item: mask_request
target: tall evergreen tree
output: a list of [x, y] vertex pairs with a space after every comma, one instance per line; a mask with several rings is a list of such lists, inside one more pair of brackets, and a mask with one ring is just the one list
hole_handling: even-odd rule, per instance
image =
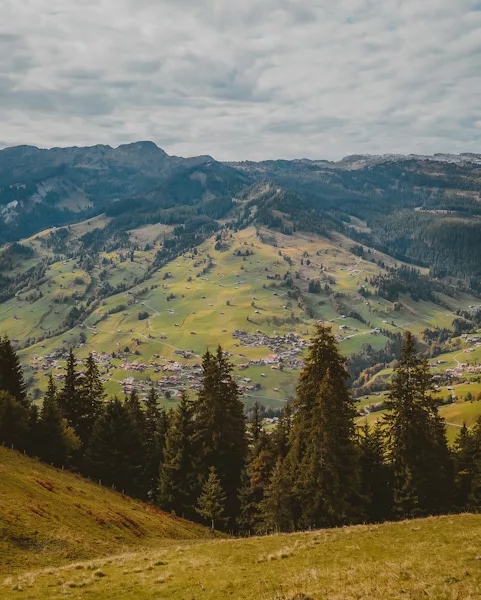
[[202, 489], [198, 502], [197, 512], [203, 517], [211, 523], [211, 531], [215, 530], [216, 523], [223, 523], [226, 519], [224, 516], [227, 497], [223, 490], [221, 482], [216, 472], [215, 467], [211, 467], [209, 471], [208, 477]]
[[260, 505], [261, 516], [263, 525], [267, 531], [273, 531], [277, 532], [282, 531], [286, 532], [293, 531], [295, 527], [294, 516], [294, 508], [293, 504], [294, 500], [292, 495], [293, 483], [289, 477], [290, 473], [285, 467], [283, 459], [279, 457], [273, 470], [269, 484], [265, 491], [264, 498]]
[[80, 382], [76, 358], [72, 349], [70, 349], [65, 371], [64, 385], [58, 396], [58, 403], [64, 416], [69, 424], [74, 430], [77, 436], [84, 442], [83, 411], [82, 400], [80, 390]]
[[264, 432], [263, 427], [261, 412], [261, 407], [259, 402], [255, 400], [255, 402], [250, 413], [248, 422], [249, 428], [250, 439], [255, 447], [259, 443], [260, 439]]
[[379, 422], [372, 429], [367, 422], [358, 431], [358, 441], [360, 476], [361, 486], [360, 490], [368, 520], [375, 522], [384, 520], [390, 517], [392, 506], [392, 486], [390, 465], [387, 464], [386, 453], [385, 434]]
[[261, 506], [265, 498], [265, 493], [270, 484], [270, 480], [275, 462], [275, 458], [273, 453], [267, 445], [265, 447], [251, 453], [248, 462], [243, 479], [243, 484], [240, 491], [239, 497], [241, 505], [240, 515], [238, 520], [239, 526], [245, 533], [259, 533], [265, 530]]
[[275, 429], [272, 435], [274, 446], [274, 452], [276, 456], [284, 459], [287, 455], [289, 450], [292, 425], [292, 400], [289, 399], [285, 404], [279, 418]]
[[448, 510], [450, 503], [450, 492], [452, 488], [452, 467], [446, 437], [444, 422], [439, 416], [434, 394], [434, 385], [427, 361], [417, 358], [415, 339], [409, 331], [405, 336], [400, 359], [395, 369], [386, 405], [390, 412], [385, 416], [389, 434], [388, 443], [393, 472], [394, 513], [401, 517], [411, 517], [442, 512]]
[[40, 418], [38, 426], [38, 439], [37, 446], [39, 455], [44, 461], [59, 466], [68, 465], [72, 451], [78, 449], [80, 445], [80, 441], [75, 434], [73, 430], [66, 422], [58, 405], [57, 396], [57, 389], [51, 374], [50, 374], [48, 387], [40, 413]]
[[330, 327], [319, 324], [313, 337], [300, 379], [295, 400], [290, 447], [285, 464], [289, 471], [289, 479], [293, 482], [294, 508], [294, 519], [297, 527], [334, 526], [358, 520], [360, 516], [359, 483], [354, 419], [356, 414], [354, 402], [346, 385], [348, 374], [345, 367], [345, 360], [340, 354]]
[[158, 406], [158, 397], [154, 387], [152, 386], [145, 401], [143, 437], [145, 453], [145, 474], [149, 497], [154, 498], [158, 487], [158, 481], [159, 467], [162, 457], [163, 447], [168, 426], [166, 412]]
[[479, 511], [481, 508], [481, 417], [478, 417], [474, 427], [470, 432], [464, 424], [456, 440], [454, 448], [455, 452], [455, 505], [458, 510], [465, 511]]
[[243, 404], [240, 400], [238, 386], [232, 374], [233, 366], [224, 355], [220, 345], [215, 355], [207, 351], [203, 358], [203, 386], [194, 405], [196, 426], [195, 441], [200, 462], [200, 476], [206, 477], [210, 466], [215, 467], [226, 495], [226, 516], [230, 521], [230, 526], [233, 527], [239, 512], [238, 492], [241, 485], [241, 477], [247, 453], [247, 445]]
[[105, 403], [105, 407], [95, 424], [90, 442], [86, 452], [85, 463], [87, 472], [93, 477], [101, 480], [104, 485], [114, 485], [119, 490], [123, 490], [128, 494], [139, 497], [143, 492], [143, 450], [141, 437], [135, 421], [129, 408], [116, 397]]
[[104, 386], [102, 382], [97, 364], [91, 352], [86, 360], [85, 369], [82, 375], [79, 379], [79, 398], [82, 410], [80, 427], [81, 430], [80, 435], [86, 444], [92, 433], [94, 424], [101, 411], [105, 396]]
[[248, 436], [249, 446], [246, 467], [242, 477], [242, 482], [239, 494], [240, 508], [240, 514], [238, 520], [239, 527], [245, 533], [260, 532], [265, 529], [262, 525], [261, 504], [264, 498], [265, 491], [268, 486], [273, 468], [275, 464], [274, 444], [266, 432], [262, 420], [260, 406], [256, 401], [249, 416]]
[[23, 406], [28, 409], [29, 403], [26, 392], [26, 385], [24, 381], [23, 374], [18, 356], [14, 350], [8, 337], [6, 336], [0, 340], [0, 390], [5, 390]]
[[131, 392], [130, 395], [126, 395], [124, 402], [126, 407], [130, 412], [135, 423], [140, 432], [144, 429], [144, 414], [138, 393], [136, 388], [134, 387]]
[[171, 418], [166, 435], [158, 483], [159, 491], [158, 502], [160, 507], [165, 510], [174, 511], [182, 517], [190, 518], [194, 515], [193, 510], [196, 499], [196, 494], [199, 488], [197, 479], [198, 477], [193, 439], [194, 428], [192, 404], [183, 393], [180, 402]]

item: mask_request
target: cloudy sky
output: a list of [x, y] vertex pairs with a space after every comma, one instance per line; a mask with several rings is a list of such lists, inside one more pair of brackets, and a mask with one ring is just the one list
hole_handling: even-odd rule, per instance
[[0, 146], [29, 143], [44, 147], [104, 143], [112, 145], [149, 138], [170, 153], [181, 155], [210, 154], [221, 160], [306, 157], [331, 159], [354, 153], [409, 152], [481, 152], [481, 0], [204, 0], [0, 0]]

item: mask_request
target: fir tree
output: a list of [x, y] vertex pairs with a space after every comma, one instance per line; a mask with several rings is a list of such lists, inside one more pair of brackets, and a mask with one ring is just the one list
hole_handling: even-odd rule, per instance
[[335, 526], [358, 520], [360, 516], [359, 484], [354, 419], [356, 414], [354, 402], [346, 385], [348, 376], [345, 366], [345, 359], [340, 355], [330, 328], [320, 324], [312, 340], [300, 379], [294, 404], [294, 413], [291, 436], [291, 444], [285, 465], [289, 469], [293, 487], [296, 526], [307, 527]]
[[81, 404], [82, 412], [80, 416], [80, 436], [87, 444], [92, 432], [94, 424], [101, 411], [105, 396], [104, 388], [101, 379], [97, 364], [91, 352], [86, 360], [86, 367], [82, 377], [80, 378], [79, 391], [79, 399]]
[[287, 455], [289, 450], [292, 425], [292, 401], [288, 399], [280, 415], [275, 429], [272, 435], [274, 446], [274, 450], [277, 457], [281, 457], [283, 460]]
[[67, 422], [74, 430], [76, 434], [83, 442], [84, 440], [83, 436], [84, 432], [83, 423], [83, 413], [82, 400], [80, 392], [80, 387], [79, 374], [77, 370], [77, 361], [72, 349], [71, 349], [67, 360], [64, 383], [63, 387], [58, 396], [58, 403]]
[[241, 505], [240, 515], [238, 520], [240, 528], [246, 533], [261, 533], [264, 529], [262, 511], [261, 507], [265, 497], [265, 492], [269, 485], [271, 476], [275, 462], [275, 458], [271, 450], [267, 446], [263, 449], [260, 448], [252, 453], [248, 462], [243, 478], [243, 484], [240, 491], [239, 497]]
[[144, 414], [138, 393], [136, 388], [134, 387], [131, 392], [130, 395], [126, 395], [124, 402], [126, 407], [130, 412], [135, 423], [139, 431], [143, 431], [144, 427]]
[[481, 417], [478, 417], [475, 425], [470, 432], [464, 424], [455, 442], [454, 448], [455, 452], [455, 504], [457, 509], [461, 511], [479, 511], [481, 508]]
[[200, 461], [200, 476], [205, 477], [211, 465], [215, 467], [226, 495], [226, 514], [232, 528], [239, 511], [238, 493], [247, 452], [247, 445], [243, 404], [240, 399], [238, 387], [232, 375], [233, 367], [224, 355], [220, 345], [215, 355], [207, 351], [203, 358], [203, 386], [194, 405], [196, 426], [195, 437], [196, 447]]
[[163, 447], [168, 426], [166, 412], [158, 406], [158, 397], [154, 387], [152, 386], [145, 401], [145, 406], [143, 436], [145, 455], [145, 474], [149, 497], [154, 497], [157, 490], [159, 467], [162, 457]]
[[212, 466], [209, 470], [209, 475], [202, 488], [201, 494], [198, 500], [197, 512], [204, 518], [210, 522], [211, 526], [211, 531], [215, 531], [215, 527], [216, 523], [222, 523], [226, 521], [224, 516], [227, 497], [222, 487], [220, 479], [217, 475], [215, 467]]
[[166, 435], [162, 461], [160, 465], [159, 480], [158, 484], [159, 490], [158, 502], [160, 507], [165, 510], [174, 511], [180, 516], [188, 518], [193, 517], [193, 507], [196, 499], [197, 483], [197, 473], [193, 440], [194, 426], [192, 404], [183, 393], [180, 402], [171, 418]]
[[249, 444], [247, 463], [242, 476], [241, 488], [239, 493], [240, 513], [238, 520], [239, 527], [246, 533], [258, 532], [262, 531], [262, 519], [260, 505], [264, 498], [265, 491], [269, 484], [270, 478], [275, 462], [272, 442], [266, 432], [262, 421], [260, 405], [256, 402], [249, 416], [248, 440]]
[[261, 412], [261, 407], [259, 402], [255, 401], [254, 405], [253, 405], [248, 424], [249, 428], [250, 439], [253, 445], [255, 446], [259, 443], [260, 439], [263, 434], [263, 426]]
[[103, 411], [95, 423], [91, 439], [86, 452], [86, 471], [93, 477], [101, 480], [104, 485], [115, 486], [118, 490], [122, 490], [131, 495], [139, 497], [143, 492], [143, 451], [140, 433], [131, 412], [128, 407], [116, 398], [107, 402]]
[[376, 522], [389, 518], [392, 508], [392, 492], [391, 471], [386, 459], [385, 434], [379, 422], [372, 429], [367, 422], [358, 430], [358, 442], [360, 477], [361, 485], [360, 490], [368, 520]]
[[26, 387], [19, 359], [11, 344], [10, 339], [6, 336], [0, 340], [0, 390], [5, 390], [19, 403], [27, 409], [30, 403], [27, 398], [26, 391]]
[[40, 414], [40, 418], [38, 426], [38, 454], [44, 461], [59, 466], [68, 465], [72, 451], [78, 449], [80, 445], [80, 441], [75, 434], [73, 430], [66, 422], [58, 405], [57, 396], [57, 390], [51, 374], [50, 374], [47, 392], [45, 396]]
[[411, 517], [442, 512], [450, 507], [450, 492], [452, 488], [452, 469], [446, 437], [444, 421], [439, 417], [435, 399], [433, 380], [426, 360], [422, 360], [417, 357], [415, 339], [409, 331], [405, 336], [400, 359], [395, 369], [386, 405], [390, 412], [384, 417], [388, 425], [389, 439], [389, 452], [393, 470], [393, 490], [394, 512], [398, 516]]
[[285, 468], [283, 461], [280, 457], [276, 463], [268, 486], [265, 492], [264, 498], [260, 505], [260, 511], [263, 525], [267, 531], [286, 532], [293, 531], [295, 526], [294, 520], [293, 499], [292, 495], [293, 483], [289, 477], [289, 473]]

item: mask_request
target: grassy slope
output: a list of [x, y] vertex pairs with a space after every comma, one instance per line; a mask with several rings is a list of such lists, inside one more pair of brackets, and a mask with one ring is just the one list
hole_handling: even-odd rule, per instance
[[158, 548], [177, 540], [202, 538], [207, 535], [205, 528], [171, 516], [74, 475], [50, 467], [13, 451], [0, 447], [0, 573], [7, 574], [14, 571], [58, 565], [73, 561], [154, 546]]
[[[382, 348], [388, 339], [381, 335], [369, 335], [373, 326], [394, 330], [409, 329], [418, 335], [427, 327], [452, 325], [454, 308], [466, 308], [480, 301], [464, 294], [456, 299], [442, 297], [452, 310], [422, 301], [415, 302], [409, 297], [401, 297], [401, 310], [394, 310], [394, 304], [374, 295], [366, 299], [356, 293], [362, 283], [382, 270], [375, 264], [349, 253], [352, 241], [335, 234], [331, 239], [297, 232], [293, 237], [261, 229], [261, 237], [257, 237], [253, 227], [229, 236], [221, 252], [214, 250], [215, 238], [209, 239], [198, 248], [198, 254], [180, 256], [158, 272], [147, 282], [128, 291], [138, 293], [142, 288], [154, 286], [125, 309], [99, 322], [101, 317], [119, 305], [133, 302], [133, 295], [126, 292], [109, 297], [86, 321], [87, 344], [77, 351], [82, 358], [91, 350], [112, 352], [128, 346], [140, 354], [129, 359], [148, 363], [156, 353], [163, 357], [161, 362], [174, 358], [183, 362], [196, 363], [207, 346], [213, 347], [220, 343], [233, 354], [233, 362], [238, 365], [250, 359], [268, 356], [272, 352], [266, 347], [246, 348], [238, 345], [231, 333], [236, 327], [254, 333], [259, 329], [272, 335], [272, 331], [305, 333], [311, 331], [316, 318], [331, 321], [334, 331], [345, 336], [340, 346], [346, 356], [357, 350], [365, 342], [376, 348]], [[111, 262], [98, 268], [90, 275], [77, 267], [72, 259], [60, 260], [50, 265], [47, 276], [50, 280], [41, 286], [43, 297], [33, 302], [26, 300], [26, 293], [0, 305], [0, 330], [21, 341], [42, 331], [54, 330], [68, 314], [76, 300], [53, 302], [57, 296], [68, 296], [99, 285], [101, 269], [105, 270], [111, 285], [132, 280], [133, 276], [142, 274], [151, 263], [159, 245], [172, 228], [157, 224], [133, 230], [130, 237], [142, 248], [149, 242], [151, 249], [135, 251], [134, 261], [120, 259], [119, 253], [102, 254]], [[286, 398], [294, 394], [298, 371], [281, 371], [252, 366], [240, 374], [261, 385], [260, 390], [247, 393], [243, 398], [248, 405], [258, 398], [264, 405], [281, 406]], [[341, 296], [337, 299], [346, 309], [358, 312], [369, 324], [348, 318], [342, 319], [325, 292], [317, 295], [307, 293], [308, 278], [319, 278], [321, 263], [336, 283], [330, 287]], [[21, 352], [23, 364], [32, 365], [32, 358], [62, 346], [77, 345], [81, 329], [75, 328], [66, 333], [32, 345]], [[462, 404], [446, 409], [450, 439], [454, 438], [464, 420], [470, 425], [481, 411], [476, 402], [475, 406]], [[113, 369], [105, 375], [108, 394], [121, 393], [120, 381], [130, 376], [141, 379], [162, 377], [149, 370], [141, 374], [120, 369], [122, 360], [113, 360]], [[481, 359], [481, 345], [472, 353], [464, 353], [468, 345], [463, 341], [461, 347], [437, 358], [447, 361], [434, 370], [440, 372], [461, 362], [472, 364]], [[304, 305], [288, 298], [286, 286], [272, 288], [267, 276], [278, 274], [282, 279], [287, 270], [300, 275], [294, 282], [303, 290]], [[22, 242], [36, 250], [36, 257], [19, 263], [16, 268], [19, 272], [33, 265], [39, 258], [54, 255], [40, 240], [50, 233], [45, 231]], [[94, 220], [73, 225], [69, 233], [69, 244], [75, 246], [76, 240], [91, 227], [105, 226], [107, 220], [101, 216]], [[40, 369], [26, 372], [33, 386], [45, 390], [48, 373]], [[473, 381], [470, 387], [463, 383], [455, 388], [456, 395], [462, 397], [469, 391], [473, 393], [481, 390], [481, 383]], [[192, 349], [196, 356], [192, 361], [184, 361], [173, 353], [178, 349]], [[209, 256], [215, 261], [214, 267], [202, 277], [197, 277]], [[365, 257], [381, 259], [390, 266], [394, 259], [373, 251]], [[360, 401], [361, 405], [378, 402], [382, 397], [374, 395]], [[139, 322], [137, 314], [146, 309], [152, 318]], [[237, 250], [253, 252], [247, 257], [233, 256]], [[291, 266], [279, 255], [279, 251], [291, 258]], [[62, 373], [64, 362], [60, 361], [55, 372]], [[440, 392], [443, 397], [452, 393], [444, 387]], [[306, 313], [306, 304], [315, 316], [311, 319]], [[167, 295], [175, 293], [176, 299], [167, 302]], [[384, 370], [375, 377], [387, 376], [390, 370]], [[173, 277], [163, 280], [165, 272], [170, 272]]]
[[0, 593], [5, 599], [22, 597], [31, 600], [70, 598], [152, 600], [162, 598], [174, 600], [224, 600], [228, 598], [251, 600], [350, 600], [423, 599], [446, 600], [479, 598], [481, 586], [481, 563], [480, 559], [481, 515], [461, 515], [371, 526], [361, 526], [296, 534], [234, 540], [207, 541], [193, 544], [186, 542], [173, 546], [127, 554], [72, 565], [58, 569], [53, 568], [6, 578], [0, 586]]
[[[335, 234], [331, 239], [300, 233], [290, 236], [263, 230], [263, 238], [257, 237], [253, 227], [230, 236], [221, 252], [214, 250], [215, 239], [211, 238], [201, 245], [196, 256], [184, 255], [173, 261], [144, 284], [130, 290], [137, 293], [146, 286], [158, 285], [136, 299], [137, 303], [99, 322], [100, 317], [121, 304], [132, 302], [133, 295], [126, 292], [109, 297], [86, 322], [87, 345], [79, 352], [81, 357], [91, 350], [110, 351], [128, 346], [141, 352], [131, 360], [147, 362], [157, 353], [167, 359], [174, 358], [175, 349], [191, 349], [198, 355], [219, 343], [233, 354], [233, 363], [240, 364], [248, 359], [268, 356], [272, 352], [266, 348], [246, 348], [237, 346], [231, 334], [234, 328], [245, 329], [253, 333], [260, 329], [268, 333], [310, 332], [316, 319], [331, 321], [335, 332], [342, 333], [341, 326], [351, 327], [348, 337], [341, 342], [341, 350], [348, 355], [367, 342], [378, 348], [385, 346], [387, 337], [369, 334], [373, 327], [392, 329], [407, 327], [416, 331], [437, 323], [450, 324], [452, 313], [434, 304], [403, 299], [400, 310], [394, 312], [392, 303], [375, 296], [365, 299], [357, 293], [359, 286], [382, 269], [370, 261], [358, 258], [349, 252], [352, 241]], [[98, 286], [100, 269], [95, 269], [91, 276], [75, 267], [75, 260], [61, 260], [51, 265], [47, 274], [52, 280], [40, 287], [44, 297], [32, 303], [22, 296], [0, 305], [0, 331], [7, 330], [12, 338], [21, 340], [42, 330], [53, 330], [64, 319], [75, 302], [53, 303], [55, 296], [82, 292], [89, 285]], [[144, 272], [152, 261], [166, 228], [154, 225], [135, 230], [130, 235], [142, 246], [149, 241], [152, 249], [135, 251], [134, 261], [120, 261], [117, 253], [103, 255], [113, 262], [102, 266], [108, 273], [107, 280], [113, 285]], [[280, 406], [287, 396], [294, 394], [297, 372], [280, 372], [265, 368], [251, 367], [241, 374], [262, 385], [262, 389], [245, 397], [249, 404], [257, 398], [265, 404]], [[353, 319], [342, 319], [327, 294], [307, 294], [308, 278], [319, 278], [321, 263], [327, 275], [335, 278], [334, 291], [343, 295], [337, 299], [345, 308], [344, 313], [353, 310], [362, 315], [369, 325]], [[21, 354], [23, 362], [30, 365], [34, 354], [42, 355], [62, 345], [75, 345], [81, 330], [76, 328], [66, 333], [28, 347]], [[266, 276], [278, 274], [282, 279], [287, 270], [300, 275], [295, 281], [303, 292], [305, 303], [300, 305], [287, 297], [287, 289], [280, 280], [274, 290]], [[119, 369], [121, 360], [109, 375], [108, 393], [120, 393], [119, 381], [134, 374]], [[27, 373], [33, 377], [32, 385], [45, 389], [47, 375], [41, 371]], [[34, 246], [39, 257], [49, 251], [38, 242], [43, 233], [25, 242]], [[197, 276], [209, 255], [216, 265], [202, 277]], [[71, 243], [86, 230], [86, 224], [78, 224], [71, 229]], [[462, 297], [455, 302], [447, 300], [454, 307], [471, 305], [473, 298]], [[150, 320], [138, 321], [139, 310], [147, 310], [151, 316]], [[395, 264], [389, 257], [373, 252], [370, 256]], [[254, 252], [245, 258], [233, 255], [237, 250]], [[279, 255], [279, 251], [293, 262], [291, 266]], [[314, 319], [306, 315], [306, 305], [311, 309]], [[165, 272], [170, 272], [173, 277], [163, 280]], [[169, 302], [166, 297], [172, 293], [177, 297]], [[75, 278], [81, 278], [85, 283], [76, 283]], [[139, 345], [132, 344], [135, 337]], [[96, 330], [88, 329], [96, 324]]]

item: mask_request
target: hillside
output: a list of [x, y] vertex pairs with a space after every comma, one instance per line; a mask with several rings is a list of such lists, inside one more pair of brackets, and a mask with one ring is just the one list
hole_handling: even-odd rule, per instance
[[67, 472], [60, 471], [16, 452], [0, 447], [0, 569], [0, 574], [7, 575], [23, 570], [63, 565], [70, 562], [154, 547], [159, 549], [182, 540], [193, 540], [206, 537], [208, 533], [200, 526], [169, 515], [151, 507]]
[[[478, 301], [471, 295], [446, 287], [447, 292], [414, 302], [406, 292], [395, 302], [379, 296], [370, 281], [397, 263], [394, 259], [371, 248], [361, 256], [351, 253], [352, 241], [336, 232], [327, 237], [299, 232], [291, 236], [265, 228], [248, 227], [237, 232], [225, 230], [219, 243], [217, 234], [152, 271], [151, 266], [173, 228], [159, 224], [133, 229], [129, 234], [137, 249], [131, 251], [99, 252], [95, 264], [87, 266], [76, 247], [88, 227], [85, 222], [70, 227], [61, 247], [53, 253], [47, 243], [56, 232], [44, 232], [22, 242], [22, 246], [32, 248], [35, 256], [17, 259], [17, 273], [30, 269], [33, 260], [42, 261], [45, 266], [40, 282], [0, 304], [0, 325], [22, 349], [20, 353], [31, 391], [44, 390], [49, 370], [61, 380], [67, 349], [74, 345], [82, 359], [91, 351], [97, 352], [108, 393], [116, 393], [155, 382], [162, 397], [174, 399], [183, 389], [198, 390], [198, 361], [205, 348], [220, 344], [233, 355], [247, 405], [257, 400], [276, 409], [294, 392], [305, 345], [314, 324], [319, 319], [330, 321], [347, 357], [367, 344], [380, 351], [407, 327], [419, 334], [425, 327], [451, 326], [455, 309], [467, 309]], [[90, 224], [103, 227], [109, 220], [98, 218]], [[318, 281], [318, 288], [312, 288], [312, 282]], [[369, 296], [358, 293], [365, 288]]]
[[323, 598], [350, 600], [376, 600], [409, 598], [415, 600], [430, 598], [437, 600], [478, 598], [481, 584], [481, 565], [479, 553], [481, 519], [480, 515], [460, 515], [370, 526], [362, 526], [244, 539], [198, 542], [181, 542], [174, 546], [113, 555], [107, 558], [75, 563], [66, 567], [34, 570], [4, 579], [0, 586], [2, 598], [22, 598], [33, 600], [68, 598], [103, 600], [107, 598], [149, 600], [162, 597], [177, 600], [200, 598], [211, 600], [224, 600], [229, 597], [246, 600], [319, 600]]
[[[257, 223], [287, 231], [300, 230], [320, 233], [329, 230], [339, 230], [356, 240], [418, 265], [430, 267], [439, 275], [476, 276], [481, 273], [478, 261], [481, 224], [481, 170], [478, 155], [393, 156], [387, 155], [374, 157], [352, 156], [336, 163], [323, 160], [313, 161], [306, 160], [221, 163], [208, 156], [181, 158], [168, 155], [153, 143], [145, 141], [113, 147], [105, 146], [41, 149], [27, 145], [0, 150], [0, 242], [15, 241], [44, 229], [96, 216], [105, 211], [116, 218], [117, 229], [126, 229], [133, 224], [166, 223], [184, 223], [194, 215], [222, 219], [228, 213], [243, 221], [250, 216], [231, 210], [239, 199], [247, 200], [247, 209], [256, 204]], [[354, 219], [364, 220], [368, 227], [359, 230]], [[252, 195], [253, 189], [264, 189], [267, 183], [267, 192]], [[177, 216], [168, 213], [175, 207]]]
[[[442, 364], [434, 363], [442, 392], [455, 385], [473, 385], [473, 392], [480, 390], [476, 346], [467, 348], [462, 336], [477, 336], [481, 327], [479, 272], [480, 170], [477, 157], [350, 157], [336, 164], [325, 161], [269, 161], [262, 163], [220, 163], [207, 156], [187, 160], [168, 156], [153, 144], [142, 142], [113, 149], [108, 147], [41, 150], [23, 147], [0, 152], [0, 175], [20, 178], [31, 172], [46, 177], [54, 166], [89, 190], [91, 209], [63, 215], [69, 225], [48, 228], [0, 248], [0, 333], [9, 335], [21, 357], [30, 394], [40, 402], [50, 371], [61, 384], [67, 351], [73, 347], [81, 360], [93, 351], [109, 395], [138, 389], [143, 396], [153, 382], [164, 404], [171, 407], [184, 389], [193, 395], [199, 388], [200, 358], [205, 349], [221, 344], [230, 354], [246, 404], [260, 401], [272, 416], [294, 392], [307, 341], [317, 320], [329, 321], [348, 360], [353, 391], [360, 400], [360, 414], [381, 401], [394, 359], [398, 357], [401, 334], [409, 329], [419, 338], [419, 349], [438, 361], [450, 355]], [[464, 371], [454, 368], [459, 350], [474, 352]], [[44, 226], [25, 206], [24, 214], [36, 232]], [[56, 198], [48, 205], [57, 208], [65, 201]], [[44, 203], [35, 201], [32, 206], [42, 212]], [[470, 420], [479, 411], [468, 409]]]
[[[30, 146], [19, 146], [0, 150], [0, 242], [12, 241], [50, 227], [96, 215], [112, 204], [149, 194], [161, 197], [166, 190], [172, 191], [179, 188], [178, 183], [179, 177], [192, 193], [201, 189], [210, 197], [217, 197], [220, 187], [214, 183], [212, 191], [196, 178], [196, 174], [205, 165], [216, 165], [221, 170], [228, 170], [208, 156], [185, 158], [170, 156], [152, 142], [144, 141], [119, 146], [115, 148], [105, 145], [82, 147], [43, 149]], [[245, 182], [247, 176], [237, 173], [237, 178]]]

